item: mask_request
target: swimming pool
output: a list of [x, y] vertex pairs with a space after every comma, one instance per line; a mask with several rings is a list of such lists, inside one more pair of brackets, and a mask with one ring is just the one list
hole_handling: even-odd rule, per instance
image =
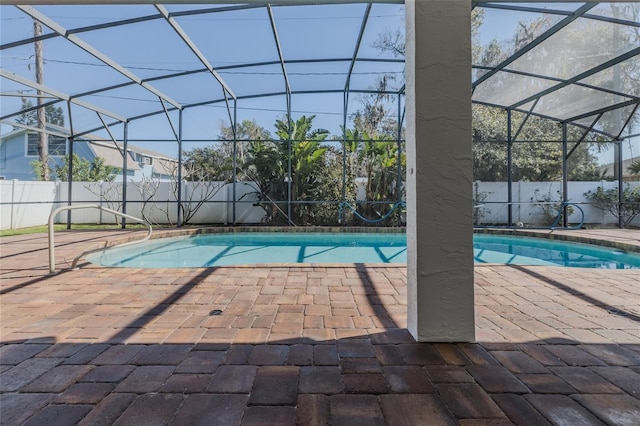
[[[87, 256], [89, 262], [103, 266], [118, 267], [147, 268], [208, 267], [251, 264], [320, 263], [369, 263], [406, 264], [406, 237], [402, 233], [330, 233], [248, 232], [244, 233], [216, 233], [156, 239], [123, 247], [115, 247]], [[640, 268], [640, 254], [628, 253], [606, 247], [539, 238], [486, 234], [474, 234], [474, 258], [476, 263], [565, 266], [574, 267], [619, 269]]]

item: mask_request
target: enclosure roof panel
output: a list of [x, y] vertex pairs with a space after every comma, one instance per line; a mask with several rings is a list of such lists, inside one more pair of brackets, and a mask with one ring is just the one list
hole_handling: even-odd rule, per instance
[[[0, 5], [0, 52], [2, 63], [0, 109], [3, 123], [11, 122], [30, 110], [39, 96], [59, 107], [74, 100], [74, 133], [88, 132], [100, 126], [105, 112], [110, 112], [111, 125], [121, 122], [161, 115], [171, 116], [176, 111], [205, 106], [227, 109], [226, 116], [233, 118], [233, 107], [242, 107], [242, 101], [270, 96], [278, 100], [277, 111], [282, 111], [281, 97], [336, 94], [373, 93], [382, 88], [390, 94], [404, 92], [404, 3], [397, 0], [356, 1], [358, 0], [198, 1], [193, 4], [142, 1], [138, 4], [100, 4], [99, 0], [75, 4], [63, 1], [57, 5], [35, 0], [32, 6], [13, 1]], [[621, 121], [607, 130], [618, 134], [620, 129], [637, 121], [636, 107], [640, 102], [640, 4], [636, 2], [472, 2], [473, 102], [532, 114], [563, 122], [575, 120], [581, 127], [597, 116]], [[41, 41], [45, 81], [36, 82], [34, 45]], [[41, 33], [34, 33], [34, 21], [40, 22]], [[46, 94], [38, 91], [43, 87], [50, 89]], [[2, 133], [12, 129], [4, 124]]]

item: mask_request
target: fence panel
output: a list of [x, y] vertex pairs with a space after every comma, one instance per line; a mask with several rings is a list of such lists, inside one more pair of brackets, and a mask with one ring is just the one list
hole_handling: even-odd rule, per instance
[[[0, 181], [0, 230], [46, 225], [49, 213], [55, 208], [68, 203], [67, 183], [17, 181]], [[228, 224], [233, 222], [233, 185], [214, 181], [208, 190], [201, 183], [185, 182], [182, 189], [182, 197], [186, 212], [191, 211], [188, 224]], [[549, 216], [555, 217], [561, 196], [561, 182], [513, 182], [513, 219], [514, 225], [520, 222], [525, 226], [549, 226]], [[127, 186], [127, 214], [139, 217], [147, 217], [154, 224], [177, 224], [176, 192], [171, 182], [158, 182], [150, 186], [129, 182]], [[506, 225], [508, 220], [507, 182], [479, 182], [474, 182], [474, 221], [476, 225]], [[92, 203], [121, 211], [123, 185], [118, 182], [73, 182], [72, 195], [75, 204]], [[581, 206], [585, 214], [584, 224], [599, 226], [615, 226], [618, 218], [592, 206], [584, 194], [600, 186], [606, 189], [618, 188], [616, 182], [601, 181], [597, 182], [568, 182], [568, 200]], [[265, 211], [257, 204], [258, 194], [253, 183], [239, 181], [236, 185], [235, 215], [237, 224], [261, 224], [264, 217]], [[71, 211], [71, 223], [115, 224], [117, 219], [113, 215], [92, 209]], [[577, 224], [581, 216], [575, 207], [568, 223]], [[68, 212], [63, 212], [56, 219], [56, 223], [66, 223]], [[194, 212], [195, 204], [204, 197], [206, 201]], [[631, 226], [640, 226], [640, 216], [632, 222]], [[640, 186], [640, 182], [628, 182], [632, 186]], [[553, 207], [546, 212], [542, 209], [546, 205]]]
[[0, 229], [4, 230], [11, 229], [17, 229], [36, 226], [46, 225], [48, 220], [48, 216], [54, 208], [54, 203], [58, 186], [56, 182], [44, 182], [11, 180], [9, 181], [0, 181], [0, 201], [2, 202], [0, 212]]

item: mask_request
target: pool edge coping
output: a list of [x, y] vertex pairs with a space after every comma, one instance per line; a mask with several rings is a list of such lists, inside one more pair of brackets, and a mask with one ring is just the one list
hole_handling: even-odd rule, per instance
[[[616, 249], [630, 253], [640, 253], [640, 245], [636, 245], [619, 241], [612, 240], [605, 237], [596, 238], [588, 236], [582, 236], [559, 233], [556, 231], [563, 231], [562, 229], [554, 230], [550, 229], [544, 230], [511, 229], [489, 228], [482, 228], [478, 229], [474, 229], [474, 233], [481, 234], [508, 235], [514, 236], [514, 235], [537, 238], [564, 241], [576, 243], [580, 243], [607, 247]], [[582, 230], [575, 230], [576, 233]]]
[[[373, 233], [377, 232], [382, 234], [399, 233], [406, 233], [406, 228], [402, 227], [389, 228], [375, 227], [252, 227], [241, 226], [237, 227], [211, 227], [180, 229], [162, 229], [153, 233], [150, 240], [195, 235], [259, 232], [351, 233]], [[618, 249], [630, 253], [640, 253], [640, 246], [602, 238], [584, 237], [558, 233], [551, 229], [546, 230], [506, 229], [496, 228], [474, 229], [474, 234], [514, 235], [544, 239], [556, 240], [595, 245]], [[268, 267], [295, 268], [331, 268], [358, 267], [391, 268], [406, 267], [406, 264], [398, 263], [377, 263], [281, 263], [247, 264], [219, 266], [220, 267], [253, 268]], [[106, 249], [137, 240], [137, 236], [116, 238], [101, 244], [98, 248]], [[109, 266], [96, 265], [84, 259], [83, 267], [91, 266], [104, 268]], [[502, 263], [488, 263], [474, 266], [502, 266]], [[198, 267], [206, 269], [208, 267]]]

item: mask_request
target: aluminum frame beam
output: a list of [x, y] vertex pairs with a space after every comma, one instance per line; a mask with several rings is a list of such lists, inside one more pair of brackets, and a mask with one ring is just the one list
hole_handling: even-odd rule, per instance
[[372, 3], [368, 3], [363, 16], [361, 25], [356, 42], [350, 64], [345, 84], [344, 92], [349, 92], [350, 86], [351, 77], [356, 63], [358, 54], [364, 34], [368, 20], [372, 7]]
[[[164, 19], [177, 25], [175, 17], [266, 7], [269, 12], [273, 30], [275, 21], [272, 14], [272, 7], [306, 5], [359, 3], [367, 5], [367, 13], [373, 4], [402, 4], [401, 0], [373, 0], [369, 1], [353, 0], [284, 0], [271, 2], [259, 0], [197, 0], [193, 3], [220, 4], [206, 9], [193, 9], [169, 13], [165, 7], [160, 5], [173, 1], [151, 1], [143, 0], [142, 3], [156, 6], [159, 13], [70, 29], [64, 29], [49, 18], [32, 7], [21, 5], [21, 0], [8, 0], [2, 4], [17, 6], [20, 10], [37, 19], [33, 14], [39, 14], [44, 20], [39, 21], [53, 29], [54, 33], [44, 35], [37, 38], [42, 40], [61, 36], [80, 47], [100, 60], [99, 51], [80, 40], [87, 47], [94, 50], [89, 51], [75, 41], [79, 40], [74, 34], [158, 19]], [[590, 14], [589, 10], [601, 2], [587, 2], [572, 12], [553, 9], [543, 9], [521, 2], [505, 0], [488, 1], [474, 1], [472, 5], [492, 9], [506, 9], [525, 12], [548, 13], [566, 16], [560, 22], [532, 42], [538, 44], [577, 18], [587, 18], [636, 27], [640, 24], [625, 20]], [[281, 51], [277, 32], [274, 33], [279, 51], [279, 60], [218, 67], [214, 70], [218, 73], [222, 70], [236, 70], [241, 68], [279, 64], [283, 71], [288, 94], [337, 93], [341, 91], [330, 89], [326, 90], [292, 91], [289, 85], [286, 63], [303, 63], [349, 61], [350, 65], [345, 89], [355, 93], [372, 93], [367, 91], [348, 90], [356, 62], [393, 62], [400, 63], [404, 60], [373, 58], [356, 58], [367, 17], [365, 13], [354, 53], [351, 58], [337, 58], [294, 60], [285, 61]], [[144, 79], [140, 79], [116, 63], [102, 61], [116, 71], [130, 73], [134, 78], [126, 82], [78, 94], [60, 96], [59, 100], [66, 100], [78, 105], [123, 121], [141, 118], [163, 113], [159, 110], [126, 118], [77, 99], [82, 97], [136, 84], [148, 89], [153, 88], [149, 83], [153, 81], [202, 72], [210, 72], [212, 68], [204, 62], [205, 68], [168, 74]], [[573, 84], [626, 97], [632, 101], [592, 110], [568, 119], [541, 114], [532, 114], [560, 122], [575, 120], [635, 103], [639, 97], [605, 88], [599, 88], [575, 81], [588, 75], [584, 73], [569, 80], [556, 79], [533, 74], [530, 76], [558, 81], [558, 85], [552, 86], [557, 89]], [[182, 105], [173, 102], [161, 93], [155, 92], [157, 96], [177, 109], [208, 104], [216, 104], [219, 100], [214, 100]], [[105, 4], [104, 0], [59, 0], [57, 4]], [[0, 45], [0, 50], [35, 42], [36, 38], [32, 37], [22, 40]], [[518, 104], [532, 100], [527, 99], [511, 105], [497, 105], [492, 103], [473, 101], [476, 103], [521, 111]], [[282, 93], [258, 94], [237, 97], [229, 91], [230, 95], [235, 99], [247, 99], [282, 95]], [[508, 64], [504, 62], [488, 72], [495, 74], [499, 72], [516, 72], [505, 68]], [[535, 47], [530, 43], [515, 54], [520, 56]], [[474, 82], [474, 87], [491, 76], [487, 73]], [[49, 0], [35, 0], [30, 4], [50, 4]], [[1, 118], [5, 119], [21, 113], [21, 111]], [[540, 92], [532, 96], [543, 96], [547, 92]], [[191, 40], [186, 44], [197, 48]], [[507, 61], [518, 59], [512, 56]], [[387, 92], [395, 95], [395, 90]], [[117, 0], [113, 4], [121, 3]], [[52, 89], [46, 91], [51, 94]]]
[[[198, 59], [207, 69], [230, 96], [235, 99], [236, 95], [213, 67], [191, 39], [173, 17], [169, 13], [167, 9], [162, 5], [156, 4], [155, 7], [188, 47], [195, 54]], [[179, 107], [179, 105], [174, 104], [174, 106]]]
[[[42, 104], [38, 106], [38, 105], [5, 115], [6, 116], [0, 116], [0, 120], [4, 120], [16, 116], [28, 113], [29, 112], [34, 111], [40, 108], [45, 108], [51, 105], [54, 105], [60, 102], [63, 102], [64, 100], [56, 98], [53, 98], [53, 100]], [[46, 97], [48, 99], [52, 97]]]
[[270, 23], [272, 30], [281, 67], [283, 76], [285, 83], [285, 87], [286, 93], [290, 96], [291, 92], [291, 88], [286, 67], [285, 62], [277, 29], [272, 9], [270, 5], [267, 5], [266, 9], [268, 14]]
[[640, 106], [640, 103], [639, 103], [635, 105], [635, 106], [631, 113], [630, 113], [628, 117], [617, 136], [616, 135], [616, 139], [621, 140], [621, 138], [622, 134], [627, 127], [633, 119], [634, 116]]
[[79, 106], [86, 108], [95, 112], [98, 112], [116, 119], [120, 121], [127, 121], [124, 117], [120, 115], [75, 98], [71, 96], [32, 81], [17, 75], [8, 72], [1, 68], [0, 69], [0, 77], [3, 77], [32, 88], [33, 89], [47, 93], [61, 100], [69, 101]]
[[546, 40], [553, 36], [572, 22], [580, 17], [589, 10], [596, 6], [597, 2], [587, 2], [571, 14], [553, 26], [521, 49], [499, 64], [490, 71], [482, 76], [472, 83], [472, 89], [473, 89], [480, 84], [532, 50]]
[[[589, 126], [588, 128], [582, 130], [584, 130], [584, 131], [581, 137], [576, 141], [574, 146], [572, 148], [567, 154], [566, 152], [565, 160], [567, 160], [580, 145], [586, 138], [588, 135], [592, 130], [603, 115], [605, 113], [599, 113]], [[567, 124], [563, 123], [563, 126]], [[562, 141], [565, 142], [569, 142], [567, 141]]]
[[[527, 12], [570, 16], [573, 12], [565, 10], [541, 8], [537, 7], [515, 5], [513, 4], [506, 4], [491, 2], [474, 2], [474, 5], [482, 8], [491, 9], [511, 10], [512, 11]], [[605, 16], [586, 13], [581, 17], [588, 19], [601, 21], [618, 24], [636, 27], [640, 27], [640, 22], [633, 21]]]
[[[262, 6], [269, 4], [273, 6], [317, 5], [347, 4], [362, 3], [362, 0], [191, 0], [188, 4], [248, 4]], [[102, 0], [56, 0], [56, 4], [74, 5], [77, 4], [89, 5], [110, 4], [131, 4], [131, 0], [112, 0], [108, 1]], [[135, 4], [176, 4], [175, 0], [137, 0]], [[368, 0], [368, 2], [386, 4], [403, 4], [405, 0]], [[47, 5], [51, 4], [51, 0], [29, 0], [29, 3], [35, 5]], [[23, 4], [24, 0], [3, 0], [4, 4], [12, 5]], [[509, 1], [507, 0], [497, 0], [500, 1]]]
[[163, 99], [178, 108], [182, 108], [179, 103], [144, 81], [139, 77], [104, 54], [79, 38], [73, 34], [71, 34], [62, 26], [44, 14], [40, 12], [31, 6], [24, 6], [18, 5], [17, 8], [38, 21], [86, 52], [107, 65], [111, 68], [155, 95]]
[[[598, 114], [600, 110], [590, 112], [566, 119], [562, 119], [555, 117], [518, 108], [512, 110], [513, 111], [538, 117], [560, 123], [565, 122], [581, 128], [587, 128], [588, 126], [572, 122], [584, 118], [593, 116]], [[488, 102], [478, 101], [472, 101], [476, 104], [499, 109], [506, 109], [504, 106]], [[607, 107], [604, 112], [624, 107], [639, 101], [629, 101], [622, 104], [616, 104], [616, 105]], [[592, 130], [595, 132], [611, 138], [615, 138], [615, 136], [606, 132], [598, 130]]]
[[36, 127], [3, 119], [0, 119], [0, 123], [23, 129], [40, 133], [45, 133], [49, 135], [57, 136], [65, 139], [69, 138], [69, 134], [64, 134], [64, 133], [49, 129], [43, 132], [43, 129]]
[[[71, 29], [66, 30], [68, 34], [75, 34], [97, 30], [107, 28], [111, 28], [123, 25], [127, 25], [136, 23], [149, 21], [163, 18], [162, 14], [149, 15], [126, 19], [119, 20]], [[185, 11], [175, 12], [168, 14], [171, 16], [187, 16], [196, 14], [211, 13], [258, 8], [264, 7], [260, 5], [241, 5], [237, 6], [233, 6], [205, 9], [200, 9]], [[32, 43], [36, 41], [49, 39], [59, 36], [55, 33], [50, 33], [39, 36], [8, 43], [0, 45], [0, 50], [19, 46]], [[35, 4], [33, 1], [29, 4]]]
[[[563, 82], [546, 89], [519, 101], [509, 106], [509, 108], [516, 108], [551, 93], [571, 85], [611, 67], [635, 56], [640, 55], [640, 46], [599, 65], [563, 81]], [[633, 99], [633, 97], [625, 94], [619, 93], [622, 96]]]
[[630, 100], [624, 102], [618, 103], [605, 107], [600, 108], [596, 110], [594, 110], [562, 120], [569, 123], [599, 114], [614, 110], [623, 108], [627, 106], [640, 104], [640, 100]]
[[[633, 99], [640, 99], [640, 96], [631, 95], [627, 93], [606, 88], [596, 86], [578, 81], [571, 84], [578, 86], [599, 91], [610, 94], [622, 96]], [[515, 70], [504, 69], [500, 71], [504, 73], [520, 75], [541, 80], [546, 80], [561, 83], [566, 80], [558, 77], [545, 76], [533, 73]], [[490, 70], [490, 67], [476, 65], [471, 68], [481, 70]], [[504, 108], [512, 107], [514, 105], [504, 105]]]

